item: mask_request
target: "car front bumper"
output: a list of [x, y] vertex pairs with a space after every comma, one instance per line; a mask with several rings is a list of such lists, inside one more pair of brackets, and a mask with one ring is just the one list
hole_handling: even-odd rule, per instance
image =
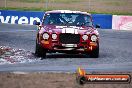
[[98, 42], [92, 42], [86, 41], [88, 42], [82, 42], [78, 44], [62, 44], [57, 41], [53, 41], [53, 42], [42, 40], [41, 43], [40, 43], [43, 48], [48, 50], [49, 51], [65, 52], [73, 51], [78, 52], [90, 52], [95, 49], [99, 46]]

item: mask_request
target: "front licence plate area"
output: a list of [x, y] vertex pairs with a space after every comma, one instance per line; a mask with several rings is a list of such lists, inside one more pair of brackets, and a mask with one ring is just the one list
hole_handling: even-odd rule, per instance
[[70, 48], [76, 48], [77, 46], [77, 44], [62, 44], [63, 47]]

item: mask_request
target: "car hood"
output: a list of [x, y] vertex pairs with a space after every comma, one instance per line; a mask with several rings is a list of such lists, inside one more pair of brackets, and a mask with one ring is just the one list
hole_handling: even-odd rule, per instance
[[61, 26], [49, 25], [45, 25], [47, 26], [42, 26], [42, 27], [39, 33], [47, 32], [52, 33], [65, 33], [78, 34], [87, 34], [91, 32], [93, 32], [94, 28], [92, 27], [80, 26], [82, 27], [76, 26]]

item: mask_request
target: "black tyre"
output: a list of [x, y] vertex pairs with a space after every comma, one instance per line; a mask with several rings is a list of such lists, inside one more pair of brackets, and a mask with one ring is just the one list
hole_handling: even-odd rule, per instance
[[37, 57], [41, 57], [46, 58], [46, 49], [45, 49], [42, 47], [36, 42], [35, 54]]
[[93, 58], [98, 58], [99, 56], [99, 45], [97, 48], [90, 53], [90, 57]]
[[76, 78], [77, 83], [81, 85], [84, 85], [86, 82], [86, 78], [82, 76], [80, 76]]

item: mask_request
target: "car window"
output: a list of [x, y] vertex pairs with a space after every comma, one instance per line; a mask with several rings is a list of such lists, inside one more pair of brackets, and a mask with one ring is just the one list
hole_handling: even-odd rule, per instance
[[54, 25], [69, 26], [92, 26], [92, 22], [90, 16], [88, 15], [73, 13], [49, 13], [51, 14], [46, 14], [44, 18], [43, 23], [45, 25]]

